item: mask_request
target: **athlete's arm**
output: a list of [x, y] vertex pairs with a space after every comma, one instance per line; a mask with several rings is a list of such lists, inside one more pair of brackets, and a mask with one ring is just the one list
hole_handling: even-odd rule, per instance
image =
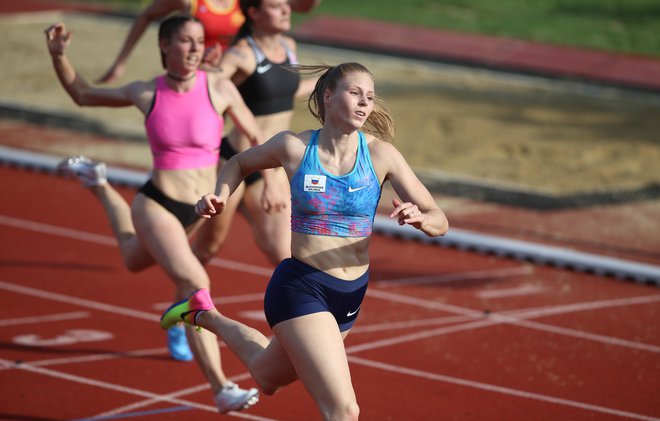
[[67, 31], [64, 23], [58, 23], [51, 26], [46, 30], [47, 44], [54, 68], [60, 82], [63, 87], [76, 104], [83, 106], [103, 106], [118, 107], [134, 105], [138, 102], [145, 84], [141, 82], [136, 82], [119, 88], [109, 89], [96, 88], [89, 84], [84, 78], [80, 76], [66, 56], [65, 51], [72, 39], [72, 33]]
[[448, 229], [448, 221], [445, 214], [439, 207], [428, 190], [417, 177], [402, 155], [392, 144], [378, 140], [373, 140], [370, 144], [370, 150], [374, 167], [379, 175], [383, 173], [385, 180], [389, 180], [394, 190], [401, 200], [393, 199], [393, 209], [390, 215], [393, 218], [397, 218], [400, 225], [408, 224], [420, 230], [429, 236], [437, 236], [444, 235]]

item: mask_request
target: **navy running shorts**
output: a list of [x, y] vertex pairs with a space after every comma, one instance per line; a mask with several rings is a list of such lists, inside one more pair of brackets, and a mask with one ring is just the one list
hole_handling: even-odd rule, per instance
[[368, 286], [368, 271], [355, 280], [347, 281], [332, 276], [294, 258], [289, 258], [282, 261], [275, 270], [266, 290], [264, 301], [264, 309], [267, 320], [271, 328], [280, 322], [309, 314], [328, 311], [332, 314], [342, 332], [349, 330], [355, 322]]

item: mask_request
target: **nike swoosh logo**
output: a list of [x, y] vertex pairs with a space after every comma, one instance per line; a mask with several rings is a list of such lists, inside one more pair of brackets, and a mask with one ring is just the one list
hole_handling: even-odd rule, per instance
[[261, 66], [257, 66], [256, 71], [257, 73], [262, 74], [268, 71], [272, 66], [272, 64], [268, 64]]
[[360, 306], [358, 309], [352, 312], [349, 312], [347, 313], [347, 317], [351, 317], [351, 316], [356, 314], [360, 309]]
[[349, 186], [348, 191], [350, 193], [360, 190], [367, 187], [368, 186], [360, 186], [362, 187], [353, 188]]

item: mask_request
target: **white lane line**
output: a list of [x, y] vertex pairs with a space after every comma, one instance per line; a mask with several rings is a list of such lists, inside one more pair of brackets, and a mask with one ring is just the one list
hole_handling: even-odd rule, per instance
[[475, 320], [473, 316], [445, 316], [443, 317], [425, 319], [418, 319], [407, 321], [366, 324], [361, 325], [357, 323], [351, 330], [351, 335], [370, 332], [385, 331], [392, 331], [396, 329], [408, 329], [426, 326], [434, 326], [453, 323], [456, 323]]
[[[15, 365], [15, 368], [42, 375], [86, 385], [92, 387], [100, 388], [150, 399], [156, 402], [160, 402], [174, 404], [181, 406], [186, 406], [210, 412], [217, 413], [217, 409], [215, 406], [205, 405], [190, 401], [180, 399], [166, 395], [161, 395], [139, 389], [124, 386], [112, 383], [97, 380], [40, 367], [34, 366], [28, 363]], [[261, 417], [244, 413], [232, 412], [227, 415], [243, 418], [262, 421], [269, 421], [274, 419]], [[0, 359], [0, 365], [14, 364], [9, 361]]]
[[491, 269], [478, 271], [431, 275], [427, 276], [414, 277], [385, 280], [380, 280], [373, 282], [379, 287], [386, 288], [403, 286], [418, 285], [423, 285], [444, 284], [456, 282], [461, 282], [474, 280], [503, 278], [524, 275], [528, 275], [534, 272], [534, 268], [530, 265], [510, 268]]
[[567, 406], [589, 411], [628, 418], [650, 421], [659, 421], [660, 419], [645, 415], [576, 401], [535, 393], [485, 383], [417, 370], [357, 357], [351, 355], [348, 358], [351, 363], [370, 367], [382, 370], [430, 380], [443, 382], [462, 386], [521, 398], [541, 401], [559, 405]]
[[153, 322], [159, 322], [160, 318], [159, 315], [126, 308], [71, 296], [19, 285], [6, 282], [0, 280], [0, 289], [53, 301], [63, 302], [68, 304], [75, 305], [92, 309], [141, 319]]
[[504, 288], [480, 291], [475, 294], [478, 298], [485, 299], [491, 299], [515, 297], [531, 295], [538, 294], [544, 292], [546, 289], [538, 285], [525, 284], [520, 286], [512, 288]]
[[[58, 365], [65, 365], [112, 360], [119, 359], [139, 358], [145, 356], [169, 354], [168, 348], [164, 347], [148, 349], [122, 352], [113, 352], [91, 355], [45, 359], [41, 360], [29, 361], [29, 365], [36, 367], [44, 367]], [[0, 370], [4, 370], [15, 369], [19, 363], [15, 363], [10, 366], [3, 366]]]
[[37, 232], [43, 234], [47, 234], [76, 240], [80, 240], [92, 243], [110, 246], [116, 246], [117, 242], [115, 238], [83, 231], [56, 226], [27, 220], [0, 215], [0, 224], [16, 228]]
[[[99, 419], [119, 415], [125, 413], [134, 411], [138, 409], [148, 407], [159, 402], [151, 398], [145, 400], [139, 401], [108, 411], [89, 417], [89, 419]], [[207, 383], [184, 389], [165, 395], [168, 397], [177, 398], [210, 389], [210, 385]], [[248, 372], [228, 378], [234, 382], [238, 382], [252, 378]]]
[[[0, 214], [0, 224], [26, 230], [63, 237], [76, 240], [80, 240], [102, 245], [111, 246], [117, 246], [116, 238], [78, 230], [65, 228], [7, 216]], [[247, 273], [266, 276], [268, 277], [273, 273], [273, 268], [266, 268], [254, 265], [232, 261], [215, 257], [209, 261], [210, 265]]]
[[78, 311], [76, 312], [72, 312], [39, 316], [35, 316], [1, 320], [0, 321], [0, 327], [20, 325], [33, 324], [78, 319], [86, 318], [90, 317], [90, 313], [85, 311]]
[[[384, 291], [368, 290], [367, 294], [373, 297], [435, 309], [472, 317], [475, 322], [408, 334], [354, 346], [348, 347], [346, 351], [352, 353], [389, 346], [451, 333], [481, 328], [505, 323], [527, 328], [609, 344], [647, 351], [656, 353], [660, 353], [660, 347], [652, 345], [565, 328], [525, 320], [550, 314], [548, 309], [534, 310], [519, 310], [514, 313], [515, 317], [503, 313], [499, 314], [490, 314], [486, 319], [484, 313], [469, 309], [422, 299], [404, 296]], [[584, 311], [596, 308], [604, 308], [660, 302], [660, 294], [651, 296], [635, 297], [625, 299], [607, 300], [603, 302], [575, 304], [553, 312], [553, 314], [565, 314], [578, 311]]]

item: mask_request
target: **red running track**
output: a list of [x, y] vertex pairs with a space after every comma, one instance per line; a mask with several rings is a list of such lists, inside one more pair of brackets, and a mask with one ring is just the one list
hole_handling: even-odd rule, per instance
[[[360, 317], [346, 344], [363, 420], [573, 420], [660, 419], [660, 330], [658, 326], [660, 295], [658, 288], [452, 249], [375, 236], [372, 246], [372, 280]], [[4, 195], [0, 207], [0, 352], [0, 418], [18, 420], [108, 419], [216, 419], [210, 392], [195, 364], [170, 361], [165, 346], [165, 336], [156, 323], [162, 310], [172, 299], [173, 287], [158, 268], [131, 275], [121, 266], [119, 254], [99, 204], [75, 182], [47, 174], [0, 166], [0, 187]], [[223, 311], [270, 334], [262, 315], [262, 295], [271, 269], [255, 247], [244, 219], [237, 218], [228, 246], [210, 268], [214, 295]], [[247, 411], [227, 416], [261, 420], [319, 420], [316, 407], [298, 382]], [[223, 348], [223, 364], [228, 375], [246, 386], [254, 385], [245, 370], [227, 348]], [[128, 199], [135, 191], [122, 189]]]

